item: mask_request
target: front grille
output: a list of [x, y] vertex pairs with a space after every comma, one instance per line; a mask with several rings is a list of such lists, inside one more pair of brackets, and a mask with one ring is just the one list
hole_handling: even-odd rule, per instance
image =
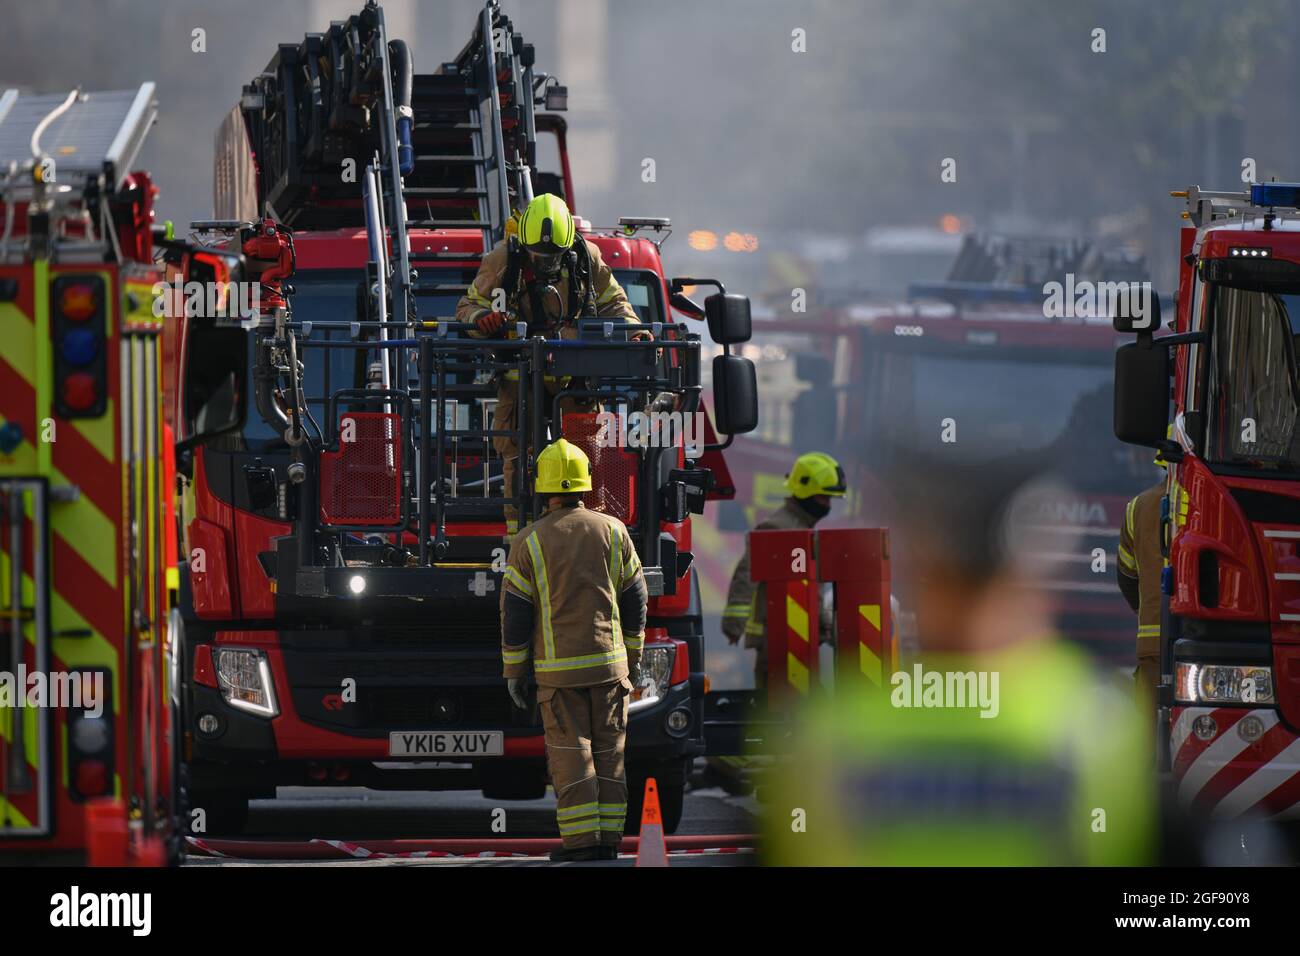
[[388, 730], [453, 728], [458, 727], [487, 728], [511, 725], [512, 719], [512, 705], [504, 687], [495, 685], [488, 687], [387, 688], [370, 690], [363, 695], [367, 725]]
[[431, 678], [444, 681], [482, 679], [492, 679], [501, 676], [501, 663], [499, 658], [404, 657], [390, 656], [378, 656], [366, 660], [352, 659], [325, 664], [339, 673], [361, 680], [384, 678], [414, 679]]

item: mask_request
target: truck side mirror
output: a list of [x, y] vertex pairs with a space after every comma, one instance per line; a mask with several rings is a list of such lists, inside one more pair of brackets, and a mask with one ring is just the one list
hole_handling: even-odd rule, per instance
[[1114, 431], [1117, 438], [1127, 443], [1156, 448], [1165, 438], [1168, 420], [1170, 393], [1169, 385], [1171, 364], [1168, 347], [1157, 343], [1139, 341], [1122, 346], [1115, 352], [1114, 397]]
[[1161, 314], [1159, 298], [1148, 282], [1140, 283], [1119, 283], [1120, 287], [1114, 294], [1112, 302], [1112, 324], [1115, 331], [1126, 333], [1154, 333], [1161, 328]]
[[721, 355], [714, 358], [712, 368], [715, 416], [717, 429], [720, 433], [731, 435], [748, 433], [754, 430], [758, 423], [758, 409], [755, 366], [750, 360], [734, 355]]
[[715, 293], [706, 298], [704, 304], [710, 334], [716, 344], [727, 345], [744, 343], [750, 340], [752, 333], [752, 327], [749, 298], [735, 294]]

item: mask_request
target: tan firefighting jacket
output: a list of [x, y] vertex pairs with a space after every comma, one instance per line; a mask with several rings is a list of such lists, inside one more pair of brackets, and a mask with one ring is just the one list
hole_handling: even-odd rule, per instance
[[1166, 493], [1166, 483], [1162, 481], [1132, 498], [1127, 505], [1119, 542], [1117, 568], [1118, 573], [1137, 581], [1139, 595], [1137, 653], [1138, 658], [1158, 657], [1161, 613], [1161, 574], [1165, 562], [1161, 552], [1160, 529], [1161, 500]]
[[[724, 609], [722, 623], [723, 633], [730, 638], [744, 637], [744, 646], [753, 648], [765, 646], [766, 586], [750, 580], [750, 553], [747, 539], [744, 555], [733, 572]], [[799, 506], [793, 498], [787, 498], [781, 507], [756, 525], [754, 530], [794, 530], [812, 528], [816, 520]], [[828, 615], [822, 614], [819, 630], [824, 634], [829, 633], [831, 623]]]
[[503, 631], [502, 651], [505, 677], [527, 677], [529, 657], [539, 687], [589, 687], [628, 676], [629, 666], [639, 663], [645, 633], [625, 634], [620, 626], [619, 595], [643, 579], [641, 563], [626, 527], [621, 521], [589, 509], [580, 502], [574, 506], [554, 508], [516, 534], [508, 556], [501, 601], [503, 617], [507, 592], [518, 595], [534, 605], [533, 644], [517, 648], [506, 643]]
[[[508, 253], [507, 240], [502, 240], [483, 258], [478, 273], [457, 306], [455, 318], [458, 322], [471, 323], [494, 310], [493, 292], [500, 287], [506, 276]], [[639, 323], [638, 318], [623, 289], [603, 260], [597, 245], [584, 239], [591, 261], [591, 272], [598, 318], [624, 318], [630, 323]], [[542, 301], [547, 323], [569, 314], [569, 276], [567, 266], [554, 286], [559, 296], [544, 295]], [[506, 291], [506, 310], [512, 311], [520, 320], [531, 323], [535, 321], [529, 295], [524, 292], [526, 263], [519, 271], [518, 288]], [[509, 338], [515, 334], [510, 328]], [[469, 333], [476, 338], [480, 333]]]

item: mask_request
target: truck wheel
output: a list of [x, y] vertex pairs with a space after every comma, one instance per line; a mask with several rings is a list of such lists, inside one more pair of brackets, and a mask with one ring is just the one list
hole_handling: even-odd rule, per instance
[[[671, 834], [676, 832], [683, 816], [685, 787], [684, 779], [673, 780], [668, 773], [655, 774], [664, 833]], [[643, 808], [645, 787], [648, 776], [644, 771], [628, 773], [628, 811], [624, 831], [626, 835], [639, 835]]]

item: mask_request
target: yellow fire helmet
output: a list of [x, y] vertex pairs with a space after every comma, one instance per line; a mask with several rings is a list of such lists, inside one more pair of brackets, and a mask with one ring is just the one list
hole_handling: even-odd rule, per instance
[[810, 452], [799, 456], [786, 479], [786, 488], [794, 498], [803, 499], [818, 495], [844, 496], [846, 492], [844, 471], [838, 462], [830, 455], [820, 452]]
[[535, 489], [538, 494], [565, 494], [591, 491], [592, 485], [588, 456], [578, 447], [562, 438], [547, 446], [538, 456]]
[[546, 193], [536, 197], [527, 205], [520, 218], [518, 229], [518, 238], [525, 248], [532, 252], [542, 254], [552, 254], [564, 252], [572, 246], [576, 233], [574, 221], [564, 200], [554, 194]]

